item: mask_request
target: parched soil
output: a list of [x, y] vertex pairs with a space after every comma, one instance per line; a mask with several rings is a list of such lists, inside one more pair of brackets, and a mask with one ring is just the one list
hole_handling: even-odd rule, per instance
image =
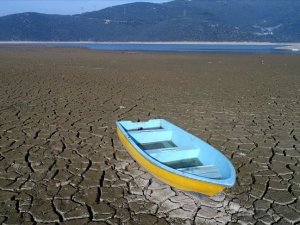
[[[140, 53], [104, 52], [75, 48], [68, 48], [0, 46], [0, 223], [9, 224], [131, 224], [228, 224], [236, 222], [242, 224], [292, 224], [300, 221], [300, 73], [300, 55], [210, 54]], [[121, 144], [116, 134], [115, 120], [147, 120], [151, 118], [165, 118], [198, 136], [217, 148], [232, 160], [237, 172], [237, 182], [234, 188], [228, 189], [214, 197], [180, 191], [162, 183], [144, 170], [132, 159]]]

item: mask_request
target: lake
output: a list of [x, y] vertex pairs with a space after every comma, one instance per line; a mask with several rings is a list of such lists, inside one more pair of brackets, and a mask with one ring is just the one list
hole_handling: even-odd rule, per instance
[[[73, 43], [69, 42], [58, 42], [54, 43], [47, 43], [47, 45], [54, 46], [67, 46], [82, 47], [97, 50], [108, 51], [112, 51], [147, 52], [147, 51], [154, 52], [197, 52], [234, 53], [250, 53], [271, 54], [275, 53], [296, 54], [300, 54], [300, 50], [295, 49], [292, 52], [292, 48], [288, 49], [292, 44], [269, 44], [255, 43], [251, 44], [227, 43], [200, 43], [202, 44], [194, 43], [94, 43], [82, 42], [84, 43], [76, 42]], [[277, 49], [282, 48], [284, 49]]]

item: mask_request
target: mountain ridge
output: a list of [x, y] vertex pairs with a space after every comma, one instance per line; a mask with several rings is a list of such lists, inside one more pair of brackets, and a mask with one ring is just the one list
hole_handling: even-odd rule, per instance
[[300, 2], [289, 0], [278, 0], [269, 5], [268, 0], [246, 0], [242, 1], [234, 0], [176, 0], [170, 2], [158, 4], [141, 2], [137, 3], [132, 3], [111, 7], [96, 11], [73, 15], [62, 15], [35, 13], [30, 12], [0, 17], [0, 41], [120, 41], [124, 42], [133, 41], [245, 41], [272, 42], [300, 42]]

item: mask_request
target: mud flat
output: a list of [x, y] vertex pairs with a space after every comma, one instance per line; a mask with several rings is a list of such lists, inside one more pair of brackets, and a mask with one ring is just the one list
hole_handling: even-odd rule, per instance
[[[72, 48], [60, 48], [0, 46], [0, 224], [41, 224], [45, 223], [78, 224], [227, 224], [235, 223], [246, 224], [292, 224], [300, 221], [300, 114], [300, 87], [300, 55], [183, 54], [133, 53], [114, 53]], [[166, 118], [204, 139], [220, 150], [231, 159], [237, 171], [238, 178], [236, 186], [214, 197], [208, 197], [192, 193], [183, 192], [165, 185], [147, 173], [134, 162], [122, 146], [116, 135], [114, 122], [121, 119], [145, 120], [150, 118]]]

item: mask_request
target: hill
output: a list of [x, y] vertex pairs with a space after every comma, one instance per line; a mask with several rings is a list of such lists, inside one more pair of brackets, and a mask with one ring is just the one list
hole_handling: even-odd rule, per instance
[[147, 3], [134, 3], [110, 7], [102, 10], [69, 16], [34, 13], [22, 13], [0, 17], [0, 40], [7, 41], [125, 41], [259, 41], [282, 42], [300, 42], [300, 1], [286, 0], [278, 0], [270, 2], [269, 0], [177, 0], [161, 4]]

